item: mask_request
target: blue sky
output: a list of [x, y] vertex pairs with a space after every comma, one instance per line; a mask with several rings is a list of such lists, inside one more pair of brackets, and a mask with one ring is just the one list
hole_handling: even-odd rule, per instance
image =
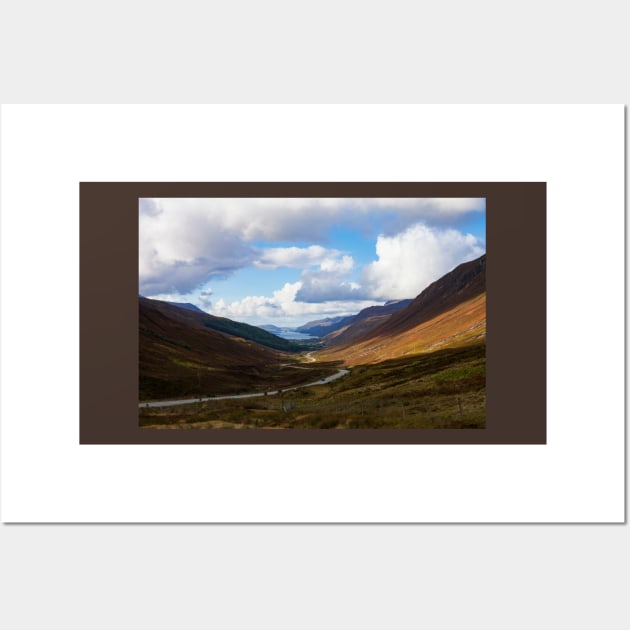
[[139, 292], [148, 297], [193, 303], [209, 313], [255, 324], [272, 323], [283, 326], [296, 326], [313, 319], [356, 312], [368, 306], [394, 299], [413, 298], [433, 281], [460, 263], [485, 253], [485, 199], [212, 199], [140, 199]]

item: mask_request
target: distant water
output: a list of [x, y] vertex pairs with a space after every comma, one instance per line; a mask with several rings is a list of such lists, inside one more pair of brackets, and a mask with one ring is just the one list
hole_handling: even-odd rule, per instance
[[309, 340], [316, 339], [316, 337], [295, 331], [295, 330], [287, 328], [283, 328], [278, 332], [274, 333], [278, 336], [288, 340]]

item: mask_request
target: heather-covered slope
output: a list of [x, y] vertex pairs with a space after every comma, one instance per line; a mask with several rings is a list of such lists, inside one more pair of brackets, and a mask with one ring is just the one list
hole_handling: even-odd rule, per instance
[[140, 400], [220, 394], [233, 393], [255, 387], [270, 370], [270, 366], [278, 364], [284, 358], [282, 354], [245, 339], [229, 336], [220, 332], [207, 328], [194, 317], [197, 313], [160, 302], [141, 298], [139, 305], [139, 396]]
[[279, 337], [271, 332], [259, 327], [225, 318], [211, 315], [202, 311], [194, 310], [169, 302], [140, 298], [140, 304], [150, 303], [153, 308], [170, 317], [194, 327], [204, 327], [233, 336], [249, 340], [276, 350], [291, 352], [297, 352], [305, 350], [305, 345]]
[[485, 340], [486, 320], [486, 305], [485, 282], [486, 259], [484, 255], [473, 261], [462, 264], [429, 286], [405, 308], [392, 315], [386, 321], [365, 333], [347, 342], [332, 347], [317, 354], [323, 359], [343, 360], [348, 365], [376, 362], [419, 352], [427, 352], [442, 348], [460, 346]]
[[385, 322], [393, 313], [397, 312], [411, 304], [412, 300], [402, 300], [392, 301], [380, 306], [374, 306], [364, 309], [354, 316], [341, 328], [326, 335], [323, 339], [325, 345], [330, 346], [347, 342], [363, 335]]

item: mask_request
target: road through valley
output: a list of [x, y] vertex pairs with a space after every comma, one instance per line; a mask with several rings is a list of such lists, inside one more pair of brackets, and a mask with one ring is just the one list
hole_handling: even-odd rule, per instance
[[[201, 397], [190, 399], [173, 400], [165, 401], [144, 402], [139, 404], [139, 407], [145, 408], [156, 407], [163, 407], [196, 403], [207, 401], [234, 399], [243, 399], [259, 397], [276, 395], [282, 392], [290, 391], [329, 383], [349, 374], [351, 370], [345, 369], [339, 369], [337, 372], [329, 376], [310, 383], [266, 392], [259, 392], [247, 394], [231, 395], [208, 397]], [[307, 355], [307, 357], [311, 362], [316, 360]]]

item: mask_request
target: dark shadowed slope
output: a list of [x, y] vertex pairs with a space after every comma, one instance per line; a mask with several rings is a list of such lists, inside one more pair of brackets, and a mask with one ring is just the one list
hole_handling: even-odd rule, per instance
[[255, 342], [273, 349], [289, 352], [299, 352], [304, 350], [304, 345], [281, 338], [264, 329], [248, 324], [231, 320], [227, 318], [219, 317], [200, 311], [190, 309], [176, 305], [172, 303], [158, 300], [150, 300], [146, 298], [140, 298], [140, 302], [150, 302], [154, 308], [174, 319], [184, 322], [193, 327], [204, 327]]
[[139, 377], [140, 399], [144, 400], [184, 396], [211, 395], [235, 393], [258, 384], [272, 365], [276, 365], [284, 358], [281, 353], [242, 338], [233, 337], [206, 327], [202, 321], [206, 316], [158, 301], [141, 298], [139, 302]]

